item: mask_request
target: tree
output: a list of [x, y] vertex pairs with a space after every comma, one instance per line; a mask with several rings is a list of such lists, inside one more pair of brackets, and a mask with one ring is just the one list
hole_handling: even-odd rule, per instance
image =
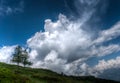
[[22, 53], [21, 59], [22, 57], [22, 63], [24, 67], [27, 65], [32, 65], [32, 61], [31, 63], [28, 59], [29, 58], [28, 53], [26, 50], [26, 48]]
[[17, 63], [18, 67], [21, 62], [23, 60], [21, 59], [22, 51], [22, 47], [21, 46], [17, 46], [15, 49], [15, 53], [13, 55], [12, 62], [13, 62]]
[[17, 46], [15, 49], [15, 53], [13, 55], [12, 62], [13, 62], [17, 63], [18, 67], [20, 63], [23, 64], [24, 68], [26, 65], [32, 65], [32, 63], [27, 59], [29, 58], [28, 53], [25, 48], [25, 50], [23, 50], [21, 46]]

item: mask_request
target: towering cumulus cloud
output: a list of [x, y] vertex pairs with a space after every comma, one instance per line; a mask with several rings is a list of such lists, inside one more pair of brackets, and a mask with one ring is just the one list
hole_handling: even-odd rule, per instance
[[[110, 54], [120, 52], [120, 46], [119, 44], [109, 43], [112, 40], [120, 36], [120, 24], [119, 22], [110, 28], [105, 30], [99, 31], [98, 34], [92, 35], [95, 33], [84, 29], [90, 27], [90, 21], [94, 21], [96, 19], [91, 19], [91, 17], [95, 17], [97, 18], [99, 17], [96, 15], [99, 8], [102, 13], [104, 11], [101, 9], [105, 9], [106, 5], [104, 4], [103, 3], [103, 7], [98, 7], [102, 2], [99, 0], [90, 0], [92, 1], [84, 0], [79, 0], [75, 2], [75, 6], [79, 15], [79, 19], [73, 21], [68, 19], [65, 15], [59, 13], [58, 20], [54, 22], [53, 23], [51, 19], [46, 19], [45, 21], [44, 30], [46, 31], [42, 32], [37, 32], [34, 36], [27, 40], [28, 47], [31, 48], [30, 56], [30, 60], [34, 61], [33, 62], [33, 67], [37, 67], [50, 69], [57, 72], [64, 72], [65, 74], [72, 75], [88, 75], [101, 76], [105, 74], [103, 72], [107, 70], [112, 70], [115, 68], [119, 68], [120, 64], [119, 63], [119, 57], [116, 57], [116, 59], [108, 60], [109, 61], [101, 60], [97, 64], [93, 66], [90, 66], [87, 62], [90, 58], [95, 57], [104, 57]], [[115, 79], [108, 76], [107, 78], [111, 79]], [[108, 75], [110, 71], [104, 75]], [[116, 65], [114, 68], [114, 63]], [[114, 74], [112, 74], [110, 75], [114, 76]], [[120, 78], [116, 79], [114, 80], [120, 80], [118, 79]], [[104, 43], [108, 43], [108, 44], [104, 44]], [[79, 6], [80, 4], [80, 8]]]
[[[48, 18], [45, 22], [45, 32], [37, 32], [34, 37], [30, 38], [27, 42], [29, 47], [33, 50], [31, 53], [32, 58], [34, 58], [36, 62], [36, 66], [41, 65], [44, 67], [51, 68], [49, 69], [58, 70], [59, 72], [59, 68], [61, 71], [61, 67], [63, 70], [67, 64], [74, 62], [74, 61], [79, 59], [84, 60], [84, 58], [88, 55], [84, 53], [85, 49], [89, 47], [90, 46], [91, 38], [89, 34], [81, 29], [79, 24], [77, 23], [70, 22], [64, 15], [60, 14], [57, 22], [53, 22], [49, 19]], [[56, 67], [57, 66], [59, 67]]]

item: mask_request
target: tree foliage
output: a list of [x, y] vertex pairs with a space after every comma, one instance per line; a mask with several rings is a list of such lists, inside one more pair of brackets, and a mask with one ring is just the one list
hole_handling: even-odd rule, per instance
[[18, 67], [20, 63], [23, 64], [24, 68], [26, 65], [32, 65], [32, 63], [27, 59], [29, 58], [28, 53], [25, 48], [25, 50], [23, 50], [21, 46], [17, 46], [15, 49], [15, 51], [13, 55], [12, 62], [13, 62], [17, 63]]
[[27, 65], [32, 65], [32, 61], [31, 63], [28, 59], [29, 57], [28, 56], [28, 52], [25, 50], [24, 50], [21, 56], [22, 60], [22, 62], [21, 62], [24, 66], [25, 67]]

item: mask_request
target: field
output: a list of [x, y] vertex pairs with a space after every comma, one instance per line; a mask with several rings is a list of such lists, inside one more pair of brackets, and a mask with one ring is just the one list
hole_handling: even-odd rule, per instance
[[41, 69], [36, 69], [25, 67], [26, 68], [19, 66], [6, 64], [4, 63], [0, 63], [0, 83], [119, 83], [114, 81], [109, 80], [99, 79], [92, 76], [84, 76], [78, 77], [72, 76], [68, 76], [56, 73], [49, 70]]

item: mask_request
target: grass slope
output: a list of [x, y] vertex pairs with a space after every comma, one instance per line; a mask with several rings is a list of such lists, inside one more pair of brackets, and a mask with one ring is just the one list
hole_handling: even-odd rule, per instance
[[64, 76], [51, 71], [50, 70], [40, 69], [25, 68], [16, 66], [17, 65], [9, 65], [4, 63], [0, 63], [0, 83], [119, 83], [114, 81], [108, 80], [107, 80], [95, 78], [91, 76], [86, 76], [88, 77], [82, 76], [83, 77], [68, 76]]

